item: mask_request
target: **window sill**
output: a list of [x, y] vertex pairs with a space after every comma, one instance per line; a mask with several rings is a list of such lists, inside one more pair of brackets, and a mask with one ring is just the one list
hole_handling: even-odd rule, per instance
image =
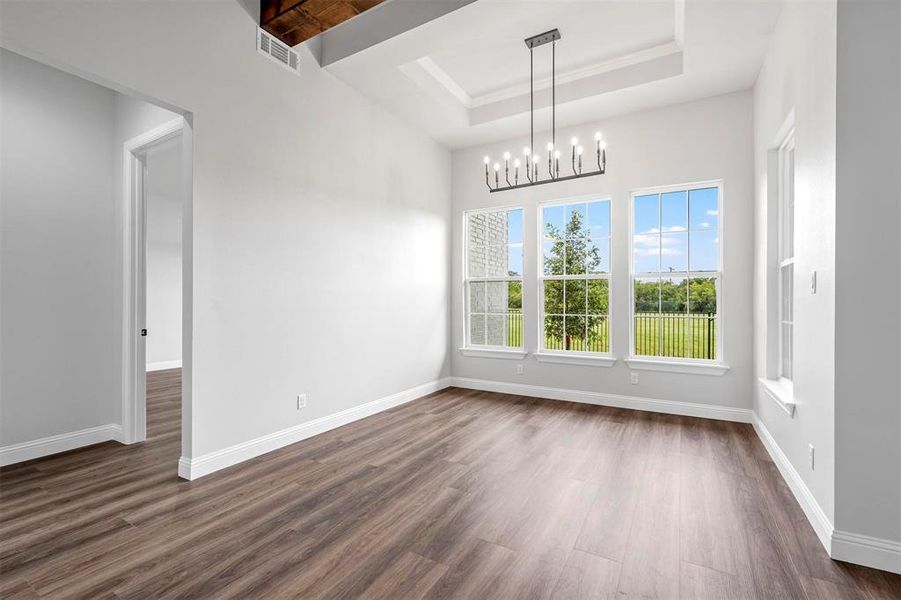
[[612, 367], [616, 362], [616, 358], [611, 356], [571, 353], [538, 352], [533, 354], [539, 362], [600, 367]]
[[626, 364], [632, 369], [674, 373], [693, 374], [713, 376], [722, 376], [729, 370], [730, 366], [720, 363], [695, 362], [683, 361], [661, 360], [643, 358], [630, 358], [625, 360]]
[[793, 387], [792, 383], [786, 380], [778, 380], [763, 378], [759, 378], [759, 382], [764, 393], [769, 397], [786, 412], [789, 416], [793, 418], [796, 406], [793, 395]]
[[491, 348], [483, 348], [466, 347], [459, 348], [459, 352], [464, 356], [516, 360], [524, 359], [527, 355], [526, 351], [513, 349]]

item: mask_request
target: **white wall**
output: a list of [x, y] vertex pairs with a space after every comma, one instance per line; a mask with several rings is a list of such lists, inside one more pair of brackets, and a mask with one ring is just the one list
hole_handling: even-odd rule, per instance
[[137, 98], [116, 92], [115, 102], [116, 144], [117, 168], [116, 173], [119, 178], [116, 183], [121, 182], [121, 176], [122, 146], [128, 141], [178, 117], [176, 113]]
[[[901, 198], [901, 45], [901, 12], [896, 2], [840, 2], [786, 3], [755, 89], [755, 145], [757, 250], [755, 276], [755, 372], [763, 378], [767, 361], [766, 304], [768, 285], [765, 248], [767, 222], [774, 222], [767, 210], [767, 154], [778, 142], [777, 131], [793, 110], [796, 124], [794, 387], [796, 414], [791, 418], [758, 388], [755, 397], [755, 411], [830, 522], [817, 527], [836, 558], [898, 571], [901, 523], [901, 320], [896, 309], [901, 303], [901, 247], [898, 236]], [[816, 447], [815, 469], [808, 465], [808, 443]], [[810, 277], [816, 270], [817, 292], [811, 294]]]
[[114, 92], [4, 50], [0, 54], [0, 198], [2, 294], [2, 316], [0, 336], [2, 347], [2, 386], [0, 396], [0, 447], [118, 422], [119, 381], [117, 367], [120, 324], [116, 314], [116, 248], [113, 174]]
[[[529, 141], [524, 138], [454, 152], [453, 161], [453, 217], [452, 354], [454, 376], [743, 408], [751, 408], [751, 282], [753, 251], [752, 108], [750, 92], [742, 92], [625, 116], [557, 132], [557, 140], [566, 145], [574, 134], [588, 141], [599, 128], [609, 142], [607, 175], [531, 188], [515, 192], [489, 194], [484, 185], [483, 156], [501, 157], [505, 149], [518, 154]], [[629, 355], [629, 191], [638, 188], [723, 179], [724, 247], [724, 288], [721, 306], [725, 336], [724, 359], [731, 369], [723, 376], [641, 372], [639, 386], [629, 384], [629, 370], [621, 360], [614, 367], [606, 368], [540, 363], [529, 357], [524, 363], [524, 375], [515, 375], [513, 360], [463, 356], [456, 350], [463, 345], [464, 322], [462, 284], [462, 212], [471, 208], [512, 205], [525, 207], [525, 250], [523, 308], [526, 317], [525, 346], [529, 352], [537, 349], [537, 330], [531, 324], [537, 312], [537, 202], [589, 194], [612, 197], [612, 352], [621, 359]], [[536, 132], [536, 146], [544, 147], [549, 134]]]
[[146, 339], [146, 361], [148, 369], [161, 368], [171, 368], [182, 360], [182, 262], [181, 258], [182, 232], [181, 162], [182, 140], [178, 137], [150, 149], [146, 154], [147, 173], [145, 178], [146, 188], [146, 323], [149, 333]]
[[835, 528], [842, 531], [899, 542], [894, 569], [901, 573], [901, 371], [901, 276], [901, 246], [898, 227], [901, 222], [901, 18], [901, 5], [897, 2], [839, 0], [837, 11], [836, 261], [835, 486]]
[[[767, 350], [766, 328], [767, 258], [765, 253], [767, 226], [767, 152], [779, 143], [779, 132], [792, 110], [795, 115], [795, 185], [794, 396], [797, 406], [793, 419], [754, 383], [754, 410], [806, 484], [830, 521], [834, 514], [834, 413], [835, 179], [835, 42], [836, 12], [834, 2], [786, 3], [754, 91], [756, 214], [756, 245], [754, 335], [755, 377], [765, 377]], [[816, 470], [808, 468], [807, 444], [816, 446]], [[809, 292], [810, 274], [817, 271], [817, 294]]]
[[[299, 78], [253, 51], [256, 24], [238, 3], [176, 3], [4, 2], [2, 43], [33, 53], [122, 90], [130, 90], [193, 113], [193, 210], [183, 218], [193, 224], [192, 264], [193, 350], [187, 411], [191, 417], [183, 452], [186, 457], [199, 456], [447, 376], [448, 319], [449, 153], [324, 72], [304, 49]], [[308, 409], [295, 410], [295, 394], [308, 393]]]
[[[101, 426], [121, 424], [122, 370], [122, 234], [122, 146], [129, 139], [177, 116], [168, 111], [4, 50], [2, 54], [3, 184], [3, 326], [2, 447]], [[60, 449], [62, 445], [54, 444], [36, 446], [25, 453], [4, 454], [4, 461]], [[106, 432], [67, 440], [64, 447], [95, 442]]]

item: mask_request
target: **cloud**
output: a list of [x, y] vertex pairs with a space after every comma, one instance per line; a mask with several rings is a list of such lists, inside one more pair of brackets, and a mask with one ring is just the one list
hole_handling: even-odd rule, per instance
[[682, 226], [669, 226], [664, 228], [654, 227], [644, 231], [638, 232], [638, 235], [646, 234], [649, 235], [660, 234], [658, 233], [683, 232], [688, 230]]
[[680, 248], [660, 247], [656, 245], [641, 247], [637, 246], [634, 251], [636, 256], [655, 256], [659, 255], [668, 256], [678, 256], [684, 254], [684, 250]]
[[703, 228], [708, 228], [710, 227], [710, 223], [705, 221], [706, 222], [700, 222], [698, 225]]
[[655, 235], [644, 237], [634, 237], [634, 251], [636, 256], [655, 256], [659, 254], [664, 256], [685, 255], [685, 237], [667, 236], [659, 236]]
[[717, 216], [718, 214], [718, 210], [714, 209], [712, 210], [707, 210], [706, 213], [707, 215], [712, 216]]

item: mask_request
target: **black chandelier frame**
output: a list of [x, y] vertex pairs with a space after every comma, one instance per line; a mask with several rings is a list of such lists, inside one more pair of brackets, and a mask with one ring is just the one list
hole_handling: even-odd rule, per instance
[[[556, 43], [562, 36], [557, 28], [525, 39], [530, 55], [530, 146], [524, 150], [526, 182], [519, 183], [519, 158], [514, 161], [513, 181], [510, 180], [510, 153], [504, 153], [505, 186], [501, 186], [499, 162], [494, 164], [495, 181], [493, 188], [490, 181], [490, 158], [485, 158], [485, 183], [490, 193], [500, 192], [600, 175], [604, 175], [606, 171], [606, 145], [599, 132], [595, 135], [597, 170], [583, 172], [582, 157], [583, 150], [574, 137], [571, 152], [571, 175], [560, 175], [560, 151], [556, 149]], [[547, 178], [542, 180], [539, 165], [539, 158], [534, 145], [534, 48], [551, 43], [552, 75], [551, 81], [552, 103], [552, 137], [547, 149]]]

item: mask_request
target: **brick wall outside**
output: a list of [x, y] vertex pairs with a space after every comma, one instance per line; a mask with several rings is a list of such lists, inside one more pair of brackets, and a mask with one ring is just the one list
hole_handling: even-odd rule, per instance
[[[507, 214], [504, 210], [500, 212], [470, 215], [468, 222], [468, 237], [467, 244], [469, 263], [467, 267], [471, 277], [504, 277], [508, 275]], [[506, 345], [508, 320], [506, 315], [508, 295], [507, 282], [488, 282], [484, 284], [471, 284], [470, 311], [470, 335], [472, 344]]]

